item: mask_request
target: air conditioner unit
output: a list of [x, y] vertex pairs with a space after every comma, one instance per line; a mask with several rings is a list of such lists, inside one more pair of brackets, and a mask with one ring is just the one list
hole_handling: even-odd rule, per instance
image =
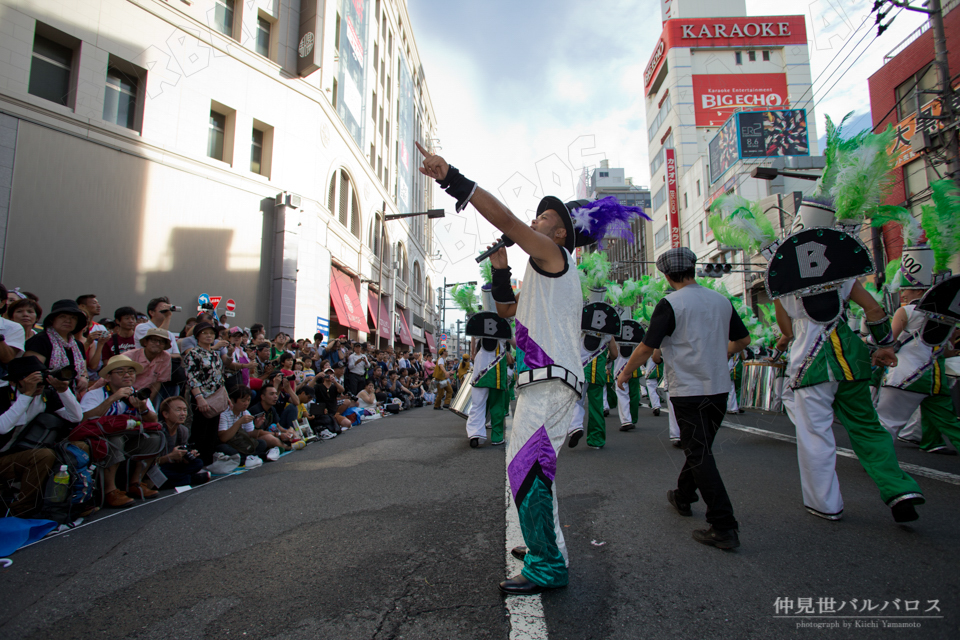
[[301, 196], [287, 192], [281, 192], [276, 195], [275, 200], [275, 206], [286, 206], [298, 209], [302, 207], [302, 201]]

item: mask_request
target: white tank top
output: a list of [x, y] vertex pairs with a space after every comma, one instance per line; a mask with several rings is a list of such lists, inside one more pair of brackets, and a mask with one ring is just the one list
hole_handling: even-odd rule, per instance
[[562, 274], [554, 276], [546, 275], [537, 268], [531, 258], [524, 275], [523, 286], [516, 313], [516, 339], [518, 348], [524, 352], [524, 363], [531, 371], [530, 381], [537, 382], [549, 371], [552, 377], [564, 377], [554, 370], [558, 367], [568, 371], [567, 380], [574, 379], [578, 387], [583, 381], [583, 370], [580, 361], [580, 324], [583, 301], [579, 275], [569, 253], [561, 247], [567, 264]]
[[884, 382], [885, 386], [899, 387], [907, 378], [931, 361], [933, 349], [922, 342], [919, 336], [926, 319], [924, 315], [915, 310], [916, 304], [910, 304], [903, 307], [908, 319], [906, 327], [898, 337], [901, 343], [912, 337], [897, 353], [898, 363], [896, 367], [888, 369]]

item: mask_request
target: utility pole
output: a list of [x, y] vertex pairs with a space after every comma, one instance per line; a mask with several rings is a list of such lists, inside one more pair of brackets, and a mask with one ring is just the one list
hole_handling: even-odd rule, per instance
[[456, 327], [457, 349], [457, 355], [459, 358], [462, 354], [461, 353], [460, 330], [460, 326], [463, 321], [458, 319], [456, 322]]
[[929, 20], [933, 36], [935, 55], [941, 104], [941, 117], [944, 123], [945, 146], [948, 176], [957, 183], [960, 178], [960, 154], [957, 136], [953, 97], [954, 97], [949, 68], [941, 0], [929, 0]]
[[444, 275], [443, 287], [441, 295], [441, 326], [445, 332], [447, 328], [445, 321], [445, 313], [446, 309], [445, 298], [445, 293], [447, 289], [447, 281]]

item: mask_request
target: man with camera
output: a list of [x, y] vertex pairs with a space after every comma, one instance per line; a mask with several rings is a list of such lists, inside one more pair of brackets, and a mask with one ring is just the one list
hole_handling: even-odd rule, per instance
[[353, 346], [353, 352], [347, 357], [346, 387], [348, 392], [351, 396], [355, 396], [362, 387], [362, 383], [366, 373], [367, 368], [372, 364], [368, 356], [363, 353], [363, 345], [357, 341]]
[[164, 447], [157, 461], [160, 470], [167, 479], [161, 488], [166, 488], [189, 485], [198, 485], [206, 483], [210, 478], [209, 472], [203, 470], [203, 463], [197, 451], [188, 449], [189, 432], [184, 424], [188, 415], [186, 400], [179, 396], [166, 398], [160, 405], [160, 413], [164, 427]]
[[[106, 492], [106, 502], [110, 507], [123, 508], [133, 505], [132, 496], [144, 499], [152, 499], [158, 495], [157, 491], [149, 488], [141, 480], [146, 470], [163, 449], [164, 444], [162, 436], [153, 432], [140, 432], [105, 436], [108, 446], [108, 453], [104, 463], [104, 488]], [[85, 394], [82, 399], [83, 419], [88, 420], [108, 416], [119, 416], [140, 422], [157, 422], [157, 414], [150, 400], [150, 388], [137, 391], [134, 386], [137, 377], [143, 370], [143, 366], [125, 355], [119, 355], [111, 358], [100, 372], [100, 377], [105, 380], [106, 384]], [[132, 469], [127, 493], [116, 487], [116, 475], [119, 464], [129, 458], [138, 459]]]
[[70, 390], [68, 381], [52, 375], [35, 356], [11, 359], [5, 379], [12, 385], [0, 391], [0, 480], [20, 480], [20, 491], [16, 499], [8, 506], [12, 516], [25, 516], [40, 506], [44, 484], [57, 461], [53, 450], [45, 447], [28, 448], [21, 438], [37, 416], [43, 413], [52, 413], [71, 425], [82, 420], [81, 406]]
[[129, 358], [142, 366], [142, 371], [137, 376], [133, 386], [138, 391], [146, 389], [150, 392], [150, 400], [155, 401], [162, 385], [171, 379], [172, 359], [169, 352], [171, 341], [166, 330], [154, 328], [147, 331], [139, 340], [141, 348], [125, 353]]

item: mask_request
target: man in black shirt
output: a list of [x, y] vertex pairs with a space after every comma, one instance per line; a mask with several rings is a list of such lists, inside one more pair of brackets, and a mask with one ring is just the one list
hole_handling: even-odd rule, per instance
[[699, 542], [726, 550], [739, 547], [738, 526], [731, 504], [712, 453], [712, 443], [723, 419], [731, 383], [727, 363], [729, 357], [745, 348], [750, 342], [749, 333], [727, 299], [720, 294], [695, 283], [696, 255], [688, 248], [670, 249], [658, 258], [657, 265], [674, 291], [659, 302], [652, 315], [649, 329], [616, 380], [619, 388], [623, 388], [633, 371], [647, 361], [656, 348], [664, 354], [665, 376], [670, 393], [670, 403], [680, 428], [680, 441], [687, 458], [677, 481], [677, 489], [668, 491], [668, 500], [683, 517], [693, 515], [689, 504], [698, 501], [697, 490], [701, 493], [707, 506], [706, 518], [711, 529], [693, 531], [693, 538]]

